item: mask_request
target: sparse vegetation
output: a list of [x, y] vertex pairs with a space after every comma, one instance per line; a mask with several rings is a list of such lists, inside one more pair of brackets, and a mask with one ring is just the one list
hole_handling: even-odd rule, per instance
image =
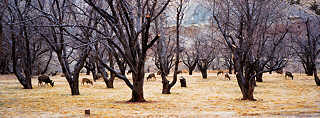
[[320, 48], [320, 10], [318, 1], [296, 0], [48, 0], [0, 0], [0, 117], [239, 117], [243, 116], [266, 117], [316, 117], [320, 116], [319, 88], [320, 82], [318, 75]]

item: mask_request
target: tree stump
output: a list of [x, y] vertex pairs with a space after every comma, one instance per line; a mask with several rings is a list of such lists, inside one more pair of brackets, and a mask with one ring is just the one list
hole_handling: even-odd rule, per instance
[[90, 115], [90, 109], [86, 110], [85, 111], [85, 115]]
[[180, 78], [181, 87], [187, 87], [186, 84], [186, 79], [183, 77]]

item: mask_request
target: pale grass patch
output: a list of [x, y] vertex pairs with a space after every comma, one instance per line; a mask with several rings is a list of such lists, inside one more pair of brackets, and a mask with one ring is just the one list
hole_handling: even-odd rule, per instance
[[[156, 81], [145, 81], [144, 88], [145, 99], [149, 102], [143, 103], [127, 103], [131, 96], [130, 90], [123, 81], [116, 79], [114, 85], [115, 89], [107, 89], [103, 81], [99, 80], [92, 85], [80, 85], [80, 96], [71, 96], [69, 87], [65, 79], [59, 75], [52, 78], [55, 82], [55, 87], [48, 86], [38, 87], [36, 77], [32, 80], [34, 89], [30, 90], [24, 90], [20, 85], [13, 75], [0, 75], [0, 117], [85, 117], [84, 112], [85, 109], [90, 109], [93, 117], [188, 117], [238, 117], [242, 116], [275, 117], [320, 117], [320, 87], [316, 87], [313, 77], [309, 77], [304, 75], [296, 74], [294, 80], [285, 79], [283, 75], [277, 74], [265, 74], [263, 83], [259, 83], [255, 90], [255, 97], [259, 101], [241, 101], [241, 93], [234, 75], [231, 75], [232, 81], [226, 80], [222, 77], [217, 77], [215, 73], [208, 73], [208, 79], [201, 79], [201, 74], [195, 72], [193, 76], [188, 76], [186, 72], [178, 76], [184, 76], [187, 80], [187, 88], [181, 88], [179, 80], [172, 90], [172, 94], [168, 95], [161, 94], [162, 83], [158, 75]], [[92, 80], [92, 76], [81, 75], [81, 78], [86, 77]], [[170, 80], [173, 77], [169, 76]]]

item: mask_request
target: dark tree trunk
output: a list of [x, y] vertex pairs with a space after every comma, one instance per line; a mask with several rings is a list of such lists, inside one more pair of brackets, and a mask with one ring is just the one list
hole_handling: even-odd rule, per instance
[[132, 74], [133, 82], [134, 89], [132, 91], [132, 98], [128, 101], [131, 102], [145, 102], [146, 100], [145, 101], [143, 92], [144, 78], [144, 74], [143, 70], [144, 72], [143, 66], [136, 75], [136, 73], [134, 73]]
[[255, 84], [255, 79], [250, 79], [249, 77], [243, 78], [245, 77], [240, 77], [242, 76], [238, 73], [236, 76], [237, 78], [238, 84], [241, 90], [242, 94], [243, 95], [242, 100], [247, 100], [256, 101], [253, 96]]
[[[243, 95], [242, 100], [246, 100], [255, 101], [253, 94], [254, 92], [255, 84], [255, 80], [254, 78], [250, 78], [254, 75], [255, 71], [255, 66], [249, 62], [243, 61], [240, 60], [244, 59], [246, 59], [240, 56], [236, 54], [239, 54], [236, 52], [232, 54], [234, 54], [234, 58], [233, 59], [235, 71], [237, 72], [236, 76], [238, 84], [240, 88], [242, 95]], [[245, 72], [244, 70], [245, 68]]]
[[26, 84], [23, 84], [24, 89], [32, 89], [32, 88], [31, 75], [30, 77], [26, 77], [25, 82], [26, 80]]
[[231, 64], [228, 68], [229, 72], [229, 74], [232, 74], [232, 66]]
[[200, 70], [202, 75], [203, 79], [207, 79], [207, 69], [205, 68], [203, 68]]
[[305, 74], [309, 75], [307, 76], [312, 76], [314, 72], [312, 64], [303, 64], [304, 66]]
[[256, 79], [257, 82], [263, 82], [262, 76], [263, 78], [263, 73], [260, 74], [257, 74]]
[[84, 66], [85, 61], [88, 56], [89, 50], [87, 49], [81, 50], [83, 51], [81, 55], [80, 53], [80, 58], [77, 63], [74, 67], [74, 71], [72, 72], [70, 72], [70, 68], [67, 61], [66, 56], [63, 56], [63, 50], [65, 50], [63, 47], [62, 50], [56, 52], [58, 59], [59, 62], [61, 66], [61, 68], [68, 82], [69, 86], [71, 90], [71, 94], [74, 95], [80, 95], [79, 88], [79, 75], [81, 70]]
[[170, 81], [168, 81], [165, 74], [161, 74], [163, 87], [162, 92], [162, 94], [170, 94], [171, 93], [170, 90], [171, 89], [169, 85]]
[[110, 79], [106, 81], [105, 81], [107, 88], [114, 88], [113, 82], [114, 84], [115, 74], [113, 73], [111, 73]]
[[[13, 63], [13, 70], [15, 75], [20, 83], [23, 87], [25, 89], [32, 89], [31, 74], [32, 76], [31, 72], [31, 67], [25, 68], [20, 67], [22, 66], [18, 66], [18, 59], [16, 53], [16, 37], [14, 33], [15, 32], [11, 32], [12, 45], [11, 49], [12, 47], [12, 52], [11, 56]], [[13, 27], [14, 26], [10, 25], [10, 29], [13, 31], [14, 31]], [[24, 61], [30, 61], [30, 57], [27, 57], [27, 60]], [[23, 75], [22, 70], [23, 68], [25, 72], [25, 75]], [[30, 64], [29, 62], [25, 62], [26, 65]], [[27, 50], [29, 53], [27, 54], [30, 54], [30, 51], [31, 50]], [[26, 40], [28, 40], [27, 38]], [[28, 47], [27, 49], [29, 49]], [[20, 63], [22, 63], [21, 61]], [[28, 70], [29, 68], [30, 70]]]
[[71, 90], [71, 94], [74, 95], [80, 95], [79, 88], [78, 82], [79, 84], [78, 79], [75, 79], [76, 81], [70, 83], [69, 81], [69, 85]]
[[193, 74], [193, 70], [190, 70], [189, 68], [189, 75], [192, 75]]
[[314, 76], [315, 81], [317, 86], [320, 86], [320, 82], [319, 78], [317, 74], [317, 71], [316, 66], [313, 70]]
[[90, 75], [90, 69], [88, 68], [86, 68], [86, 75]]

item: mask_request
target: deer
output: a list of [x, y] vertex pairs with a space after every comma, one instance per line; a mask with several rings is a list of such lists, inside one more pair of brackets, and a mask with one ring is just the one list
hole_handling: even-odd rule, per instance
[[285, 71], [285, 78], [290, 77], [291, 77], [293, 81], [293, 74], [292, 73], [287, 71], [286, 73]]
[[219, 75], [225, 73], [221, 70], [219, 70], [217, 74], [218, 77]]
[[155, 78], [156, 81], [156, 77], [154, 73], [150, 73], [147, 78], [147, 82], [149, 79]]
[[232, 80], [231, 79], [228, 73], [226, 73], [225, 76], [225, 78], [228, 78], [228, 80]]
[[90, 79], [86, 78], [82, 78], [82, 85], [84, 85], [84, 83], [91, 84], [93, 87], [93, 83]]
[[50, 80], [49, 76], [46, 75], [42, 75], [38, 77], [38, 86], [41, 85], [42, 87], [42, 82], [44, 82], [47, 86], [49, 82], [52, 87], [54, 86], [54, 81]]

